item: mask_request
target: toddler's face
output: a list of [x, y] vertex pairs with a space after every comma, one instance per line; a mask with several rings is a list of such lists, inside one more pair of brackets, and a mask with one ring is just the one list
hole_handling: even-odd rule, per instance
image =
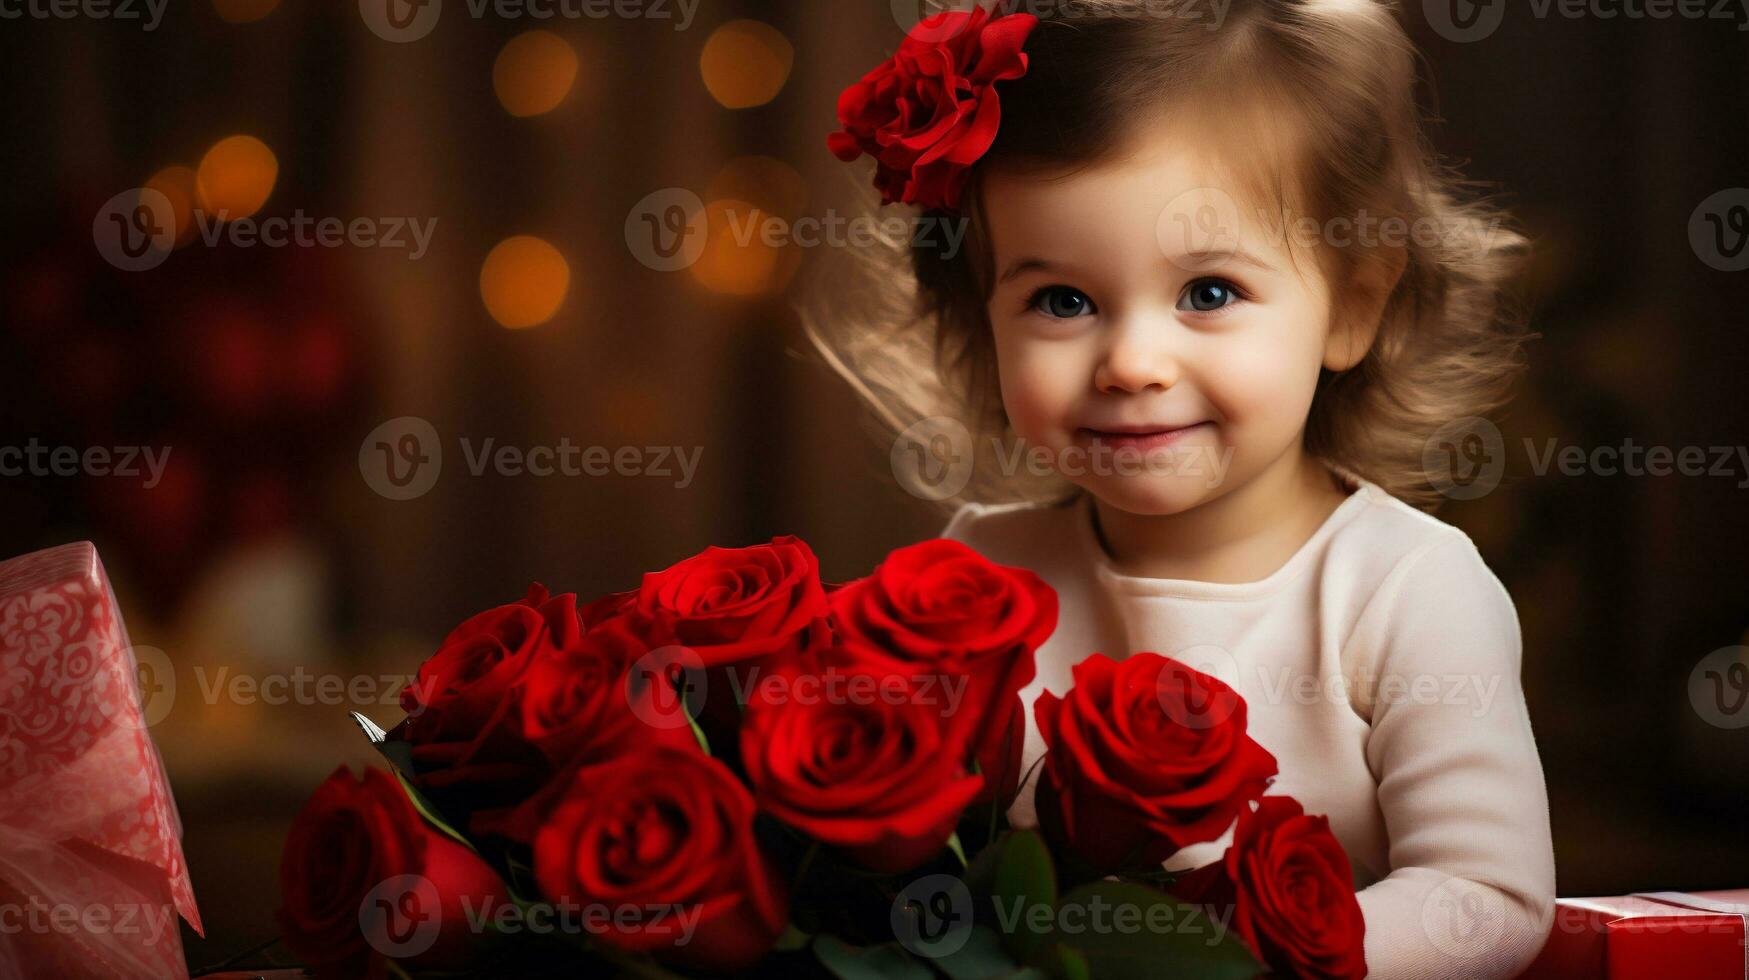
[[1284, 460], [1295, 465], [1320, 367], [1346, 368], [1358, 359], [1331, 330], [1330, 293], [1309, 252], [1290, 262], [1289, 241], [1233, 184], [1183, 149], [1184, 142], [1163, 125], [1146, 133], [1134, 155], [1062, 176], [990, 173], [982, 189], [998, 279], [989, 305], [1004, 405], [1015, 430], [1029, 446], [1048, 449], [1062, 474], [1113, 506], [1134, 514], [1174, 514], [1221, 496]]

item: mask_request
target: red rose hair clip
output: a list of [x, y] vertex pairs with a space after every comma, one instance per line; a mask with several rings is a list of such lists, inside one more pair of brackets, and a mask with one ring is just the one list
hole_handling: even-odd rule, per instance
[[970, 168], [992, 146], [1000, 123], [1000, 102], [994, 83], [1024, 76], [1029, 62], [1021, 47], [1037, 23], [1035, 15], [1019, 13], [993, 15], [981, 8], [942, 11], [918, 23], [893, 56], [842, 93], [837, 110], [843, 130], [829, 135], [828, 146], [838, 158], [848, 163], [867, 153], [877, 164], [874, 182], [885, 204], [900, 202], [955, 211]]

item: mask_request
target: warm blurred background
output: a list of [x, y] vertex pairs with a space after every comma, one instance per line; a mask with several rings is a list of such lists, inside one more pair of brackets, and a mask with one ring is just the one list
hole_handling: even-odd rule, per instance
[[[941, 512], [902, 491], [850, 392], [810, 353], [794, 304], [845, 249], [741, 243], [716, 220], [692, 266], [668, 272], [641, 214], [660, 222], [697, 196], [710, 215], [750, 205], [785, 220], [854, 216], [864, 172], [841, 167], [823, 148], [838, 91], [898, 44], [902, 18], [886, 0], [638, 0], [509, 4], [187, 0], [153, 12], [134, 0], [139, 20], [34, 16], [0, 20], [0, 203], [0, 446], [148, 447], [138, 476], [0, 476], [0, 557], [89, 537], [116, 581], [134, 643], [163, 650], [175, 669], [175, 706], [154, 729], [183, 812], [188, 858], [210, 935], [187, 946], [196, 968], [272, 935], [279, 842], [300, 801], [337, 763], [372, 759], [345, 712], [394, 721], [392, 688], [463, 614], [520, 596], [531, 579], [588, 594], [617, 589], [704, 546], [804, 535], [835, 580], [863, 573], [891, 548], [939, 531]], [[1749, 443], [1749, 271], [1749, 190], [1749, 99], [1749, 19], [1541, 17], [1515, 4], [1487, 36], [1460, 42], [1432, 5], [1412, 0], [1402, 16], [1427, 58], [1430, 135], [1441, 152], [1502, 192], [1539, 244], [1522, 293], [1542, 337], [1524, 393], [1502, 420], [1507, 476], [1495, 492], [1439, 512], [1471, 534], [1515, 597], [1525, 630], [1525, 680], [1550, 783], [1562, 894], [1749, 885], [1749, 685], [1702, 660], [1749, 637], [1749, 450], [1716, 476], [1537, 473], [1526, 446], [1624, 447], [1735, 447]], [[635, 476], [472, 475], [467, 456], [495, 447], [682, 447], [697, 471]], [[408, 500], [382, 462], [412, 434], [405, 416], [428, 422], [445, 454], [435, 484]], [[305, 245], [236, 241], [210, 215], [308, 220]], [[229, 686], [234, 676], [304, 678], [306, 696], [271, 705]], [[175, 237], [171, 255], [119, 252], [123, 230]], [[322, 677], [385, 679], [363, 703], [315, 684]], [[315, 239], [324, 217], [349, 229]]]

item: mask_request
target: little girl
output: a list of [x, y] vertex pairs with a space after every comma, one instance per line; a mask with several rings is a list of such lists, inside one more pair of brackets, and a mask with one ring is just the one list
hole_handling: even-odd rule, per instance
[[[964, 221], [964, 248], [948, 251], [919, 234], [883, 287], [903, 305], [883, 321], [816, 343], [887, 421], [921, 439], [966, 500], [944, 531], [997, 562], [1034, 569], [1060, 593], [1061, 617], [1023, 699], [1069, 690], [1072, 666], [1089, 655], [1158, 651], [1220, 676], [1248, 700], [1251, 733], [1281, 764], [1274, 789], [1327, 816], [1354, 865], [1371, 977], [1514, 977], [1537, 953], [1549, 929], [1555, 885], [1545, 785], [1520, 683], [1521, 639], [1513, 602], [1464, 533], [1416, 508], [1438, 502], [1442, 427], [1498, 406], [1520, 362], [1521, 335], [1499, 321], [1495, 298], [1523, 244], [1485, 205], [1462, 202], [1424, 143], [1413, 98], [1413, 51], [1392, 5], [1378, 0], [1235, 0], [1228, 6], [1128, 0], [1052, 0], [1036, 12], [1022, 4], [935, 16], [916, 26], [895, 57], [844, 93], [830, 147], [845, 161], [872, 155], [883, 202], [916, 205], [928, 222]], [[1209, 864], [1225, 840], [1185, 850], [1168, 868]], [[1029, 783], [1009, 815], [1019, 827], [1035, 824]], [[1030, 713], [1023, 761], [1029, 767], [1045, 751]]]

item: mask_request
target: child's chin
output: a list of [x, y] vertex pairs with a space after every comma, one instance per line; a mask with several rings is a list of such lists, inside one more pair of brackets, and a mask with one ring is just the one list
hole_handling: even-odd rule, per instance
[[1220, 494], [1220, 487], [1211, 485], [1207, 477], [1182, 475], [1147, 474], [1143, 475], [1106, 475], [1079, 482], [1083, 487], [1106, 503], [1128, 513], [1144, 516], [1168, 516], [1188, 511]]

